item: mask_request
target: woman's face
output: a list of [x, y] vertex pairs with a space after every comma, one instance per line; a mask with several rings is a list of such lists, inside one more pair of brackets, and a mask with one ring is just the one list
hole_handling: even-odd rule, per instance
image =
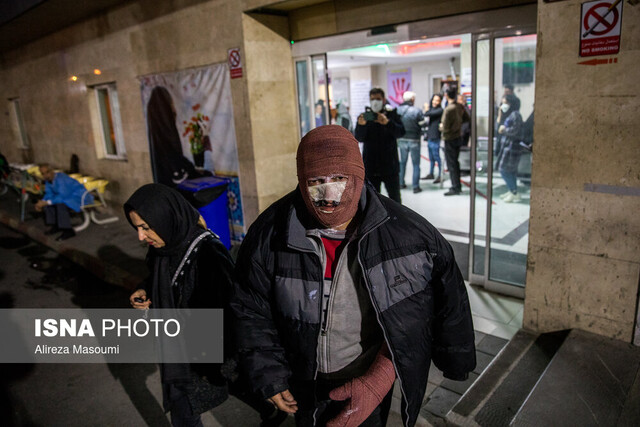
[[441, 103], [441, 97], [439, 96], [434, 96], [432, 100], [432, 107], [438, 107]]
[[147, 242], [151, 246], [157, 249], [164, 247], [165, 243], [163, 239], [153, 230], [149, 226], [135, 211], [131, 211], [129, 214], [130, 219], [137, 231], [139, 240]]

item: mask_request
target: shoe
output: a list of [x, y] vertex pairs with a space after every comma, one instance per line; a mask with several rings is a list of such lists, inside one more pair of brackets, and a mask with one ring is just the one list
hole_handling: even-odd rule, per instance
[[408, 187], [404, 184], [401, 184], [400, 187], [401, 189], [405, 189]]
[[433, 184], [436, 184], [441, 183], [441, 178], [440, 176], [436, 178], [433, 182]]
[[52, 235], [57, 233], [61, 231], [57, 226], [53, 226], [48, 229], [48, 230], [43, 233], [46, 235]]
[[508, 197], [512, 194], [511, 191], [508, 191], [504, 193], [499, 196], [500, 198], [504, 200], [504, 199]]
[[511, 203], [518, 202], [522, 199], [520, 197], [516, 192], [516, 194], [509, 192], [509, 194], [503, 199], [505, 203]]
[[445, 194], [444, 192], [444, 196], [460, 195], [461, 193], [462, 192], [458, 190], [454, 190], [453, 188], [451, 189], [449, 189]]
[[426, 180], [430, 179], [434, 179], [434, 175], [430, 173], [431, 174], [429, 174], [426, 176], [420, 179]]
[[59, 241], [61, 241], [66, 240], [76, 235], [75, 231], [72, 229], [64, 229], [61, 235], [54, 240]]
[[417, 187], [413, 189], [413, 192], [414, 194], [422, 192], [422, 189], [419, 187]]

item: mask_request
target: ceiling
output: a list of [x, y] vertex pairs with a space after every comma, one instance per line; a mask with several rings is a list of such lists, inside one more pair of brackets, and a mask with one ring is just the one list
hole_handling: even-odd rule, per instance
[[0, 52], [4, 52], [21, 46], [90, 17], [112, 7], [125, 3], [131, 0], [2, 0], [0, 4]]
[[460, 54], [461, 35], [436, 38], [424, 39], [394, 43], [385, 43], [331, 52], [327, 52], [327, 65], [329, 69], [335, 70], [360, 66], [388, 64], [403, 64], [420, 61], [449, 59], [453, 57], [458, 58]]

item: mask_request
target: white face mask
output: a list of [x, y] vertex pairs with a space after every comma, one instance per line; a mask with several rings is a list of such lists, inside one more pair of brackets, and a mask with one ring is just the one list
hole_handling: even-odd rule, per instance
[[509, 110], [510, 106], [511, 105], [503, 103], [500, 108], [503, 113], [505, 113]]
[[[343, 194], [346, 188], [347, 181], [342, 181], [336, 182], [325, 183], [308, 187], [308, 191], [310, 198], [316, 207], [320, 208], [321, 212], [324, 203], [331, 202], [336, 206], [340, 203]], [[324, 213], [334, 213], [328, 211]]]
[[370, 102], [372, 110], [377, 113], [381, 111], [383, 106], [383, 101], [381, 100], [371, 100]]

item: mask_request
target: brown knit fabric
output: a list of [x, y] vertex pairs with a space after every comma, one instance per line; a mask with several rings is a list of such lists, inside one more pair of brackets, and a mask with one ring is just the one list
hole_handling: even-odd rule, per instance
[[[328, 125], [313, 129], [302, 138], [297, 153], [297, 172], [300, 190], [308, 210], [324, 227], [334, 227], [344, 224], [353, 218], [356, 214], [360, 196], [364, 183], [365, 171], [357, 140], [348, 130], [341, 126], [335, 125]], [[326, 175], [341, 174], [349, 178], [340, 203], [331, 214], [320, 212], [314, 205], [308, 193], [307, 179]]]

